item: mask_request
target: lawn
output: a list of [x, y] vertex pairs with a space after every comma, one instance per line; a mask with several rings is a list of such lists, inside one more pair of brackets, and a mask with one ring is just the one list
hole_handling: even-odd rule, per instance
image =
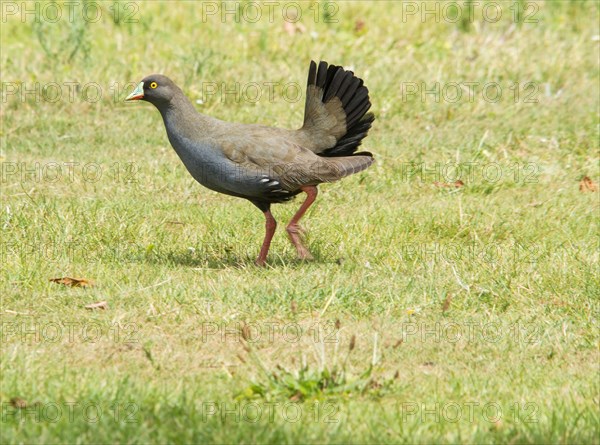
[[[1, 2], [0, 59], [2, 86], [0, 149], [1, 173], [1, 443], [600, 443], [599, 228], [600, 197], [599, 128], [599, 7], [597, 2], [228, 2]], [[279, 224], [265, 269], [253, 265], [264, 234], [264, 217], [249, 202], [210, 191], [193, 181], [169, 144], [159, 113], [150, 104], [122, 102], [144, 76], [157, 72], [171, 76], [202, 112], [225, 120], [295, 128], [302, 126], [305, 83], [310, 60], [323, 60], [353, 69], [369, 88], [376, 120], [363, 146], [376, 156], [374, 167], [338, 182], [321, 186], [319, 198], [303, 220], [314, 261], [298, 261], [283, 228], [303, 199], [272, 208]], [[64, 277], [86, 279], [77, 286], [49, 280]]]

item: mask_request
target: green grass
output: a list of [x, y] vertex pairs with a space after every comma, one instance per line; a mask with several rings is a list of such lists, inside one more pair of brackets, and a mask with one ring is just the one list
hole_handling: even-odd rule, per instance
[[[1, 112], [2, 346], [0, 393], [3, 443], [599, 443], [599, 192], [580, 193], [579, 182], [584, 175], [600, 183], [598, 119], [598, 4], [593, 2], [519, 2], [538, 22], [515, 22], [510, 2], [501, 3], [503, 16], [496, 24], [482, 18], [480, 4], [471, 22], [404, 16], [401, 2], [321, 2], [317, 21], [309, 3], [302, 3], [305, 32], [289, 35], [277, 7], [272, 24], [265, 15], [255, 23], [200, 16], [202, 3], [119, 2], [119, 21], [110, 17], [114, 3], [102, 2], [102, 16], [96, 23], [62, 20], [55, 24], [11, 15], [0, 28], [3, 95]], [[314, 262], [298, 262], [282, 228], [301, 202], [273, 208], [280, 225], [265, 270], [252, 265], [263, 237], [263, 217], [250, 203], [206, 190], [192, 180], [168, 143], [159, 114], [148, 104], [124, 105], [121, 100], [144, 75], [159, 71], [172, 77], [197, 104], [200, 111], [227, 120], [297, 128], [302, 121], [303, 98], [286, 101], [281, 87], [293, 82], [303, 86], [311, 58], [352, 67], [369, 88], [377, 120], [364, 146], [378, 159], [370, 170], [322, 188], [317, 202], [303, 221]], [[273, 101], [265, 92], [258, 103], [205, 92], [209, 81], [230, 88], [276, 81]], [[91, 288], [67, 288], [48, 281], [65, 275], [94, 280]], [[38, 81], [41, 88], [55, 81], [64, 96], [55, 102], [31, 92]], [[484, 99], [483, 86], [496, 82], [503, 94], [496, 103]], [[462, 168], [464, 188], [435, 187], [434, 182], [454, 183], [456, 162]], [[102, 91], [99, 101], [87, 101], [81, 94], [91, 82]], [[464, 87], [461, 101], [444, 98], [454, 81]], [[85, 305], [107, 300], [108, 310], [85, 310]], [[422, 82], [430, 91], [439, 81], [441, 93], [421, 96]], [[471, 102], [464, 82], [477, 82]], [[70, 101], [68, 81], [81, 84]], [[127, 24], [123, 14], [133, 11], [136, 22]]]

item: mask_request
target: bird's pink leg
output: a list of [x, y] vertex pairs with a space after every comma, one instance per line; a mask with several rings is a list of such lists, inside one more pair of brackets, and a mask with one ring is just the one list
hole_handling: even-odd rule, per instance
[[258, 266], [265, 266], [267, 257], [271, 242], [275, 232], [277, 225], [277, 223], [269, 209], [264, 212], [266, 220], [265, 227], [266, 231], [264, 240], [258, 257], [255, 262]]
[[306, 199], [289, 223], [286, 228], [289, 237], [296, 249], [299, 258], [304, 260], [313, 258], [309, 251], [302, 243], [300, 236], [301, 229], [298, 223], [308, 209], [314, 202], [318, 194], [318, 190], [316, 186], [305, 186], [300, 189], [307, 194], [307, 198]]

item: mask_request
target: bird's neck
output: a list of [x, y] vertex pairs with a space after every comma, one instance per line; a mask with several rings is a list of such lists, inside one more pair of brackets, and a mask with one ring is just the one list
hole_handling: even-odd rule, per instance
[[158, 107], [163, 119], [167, 132], [169, 136], [174, 133], [178, 134], [179, 136], [191, 139], [196, 139], [200, 138], [206, 133], [209, 117], [199, 113], [185, 95], [179, 94], [172, 98], [170, 102], [164, 106]]

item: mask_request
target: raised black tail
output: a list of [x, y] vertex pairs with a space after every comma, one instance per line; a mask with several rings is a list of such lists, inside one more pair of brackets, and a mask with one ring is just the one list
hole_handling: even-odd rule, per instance
[[[355, 154], [363, 139], [368, 133], [375, 118], [374, 113], [367, 113], [371, 106], [369, 98], [369, 92], [362, 79], [356, 77], [352, 71], [344, 70], [342, 66], [329, 65], [322, 61], [318, 64], [311, 60], [308, 79], [304, 126], [303, 128], [326, 140], [334, 140], [334, 143], [319, 144], [319, 149], [314, 151], [321, 156], [330, 157], [351, 156]], [[362, 152], [355, 155], [373, 156], [369, 153]]]

